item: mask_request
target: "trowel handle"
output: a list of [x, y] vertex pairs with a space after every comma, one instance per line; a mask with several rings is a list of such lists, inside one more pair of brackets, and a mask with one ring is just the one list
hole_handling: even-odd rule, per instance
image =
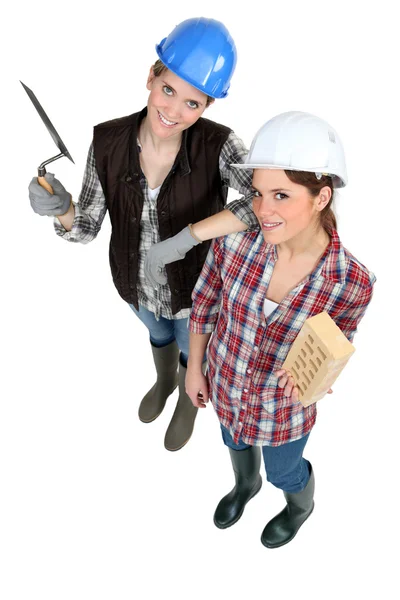
[[[47, 182], [44, 176], [40, 176], [38, 173], [38, 183], [51, 194], [53, 195], [54, 194], [52, 186]], [[45, 175], [46, 172], [44, 168], [42, 168], [41, 170], [40, 168], [41, 175]], [[44, 170], [44, 174], [43, 172]]]

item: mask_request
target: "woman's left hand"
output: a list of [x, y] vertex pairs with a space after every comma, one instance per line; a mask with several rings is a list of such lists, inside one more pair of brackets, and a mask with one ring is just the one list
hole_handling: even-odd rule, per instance
[[[299, 393], [297, 385], [296, 385], [293, 377], [290, 372], [284, 369], [280, 369], [272, 373], [278, 377], [278, 385], [280, 388], [284, 388], [284, 394], [286, 397], [290, 397], [293, 403], [299, 402]], [[329, 394], [333, 393], [333, 389], [330, 389], [326, 392]]]
[[147, 279], [153, 286], [164, 285], [167, 283], [167, 278], [163, 270], [165, 265], [183, 259], [188, 251], [201, 242], [195, 239], [191, 234], [189, 226], [187, 227], [174, 236], [158, 243], [150, 247], [145, 257], [144, 268], [144, 272]]

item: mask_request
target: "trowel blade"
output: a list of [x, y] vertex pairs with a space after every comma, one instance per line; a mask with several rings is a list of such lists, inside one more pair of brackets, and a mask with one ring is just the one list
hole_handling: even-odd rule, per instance
[[21, 80], [20, 82], [25, 90], [43, 121], [47, 128], [53, 140], [59, 149], [61, 153], [68, 157], [74, 164], [74, 162], [71, 156], [56, 130], [32, 90], [25, 85]]

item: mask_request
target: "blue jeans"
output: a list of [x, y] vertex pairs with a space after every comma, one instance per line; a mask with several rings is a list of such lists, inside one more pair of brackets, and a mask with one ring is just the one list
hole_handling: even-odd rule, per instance
[[149, 330], [151, 344], [156, 347], [162, 347], [166, 346], [175, 340], [180, 350], [180, 359], [183, 366], [186, 367], [189, 353], [189, 341], [188, 318], [172, 320], [161, 317], [158, 322], [153, 313], [139, 304], [139, 312], [133, 305], [129, 304], [130, 307], [136, 315]]
[[[307, 485], [310, 475], [310, 464], [302, 455], [310, 434], [308, 434], [300, 439], [289, 443], [274, 447], [270, 446], [262, 446], [262, 450], [267, 479], [270, 482], [276, 487], [288, 493], [297, 493], [303, 490]], [[240, 439], [238, 444], [235, 444], [228, 430], [221, 425], [222, 436], [225, 445], [235, 450], [244, 450], [251, 447]]]

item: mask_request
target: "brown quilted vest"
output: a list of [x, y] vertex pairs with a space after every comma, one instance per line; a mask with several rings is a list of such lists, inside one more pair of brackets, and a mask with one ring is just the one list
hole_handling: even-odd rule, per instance
[[[104, 192], [112, 226], [109, 255], [112, 275], [116, 288], [123, 299], [138, 308], [137, 285], [140, 224], [144, 199], [140, 184], [141, 171], [137, 143], [137, 139], [140, 122], [147, 113], [146, 108], [139, 113], [94, 126], [93, 141], [97, 172]], [[224, 126], [201, 117], [193, 126], [183, 132], [181, 147], [171, 170], [161, 187], [157, 202], [157, 208], [160, 238], [164, 240], [176, 234], [190, 223], [194, 223], [220, 211], [225, 207], [228, 189], [221, 181], [219, 169], [219, 157], [221, 149], [231, 130]], [[203, 242], [189, 251], [183, 260], [167, 265], [167, 276], [172, 295], [172, 308], [173, 314], [191, 306], [191, 294], [206, 257], [210, 242]]]

